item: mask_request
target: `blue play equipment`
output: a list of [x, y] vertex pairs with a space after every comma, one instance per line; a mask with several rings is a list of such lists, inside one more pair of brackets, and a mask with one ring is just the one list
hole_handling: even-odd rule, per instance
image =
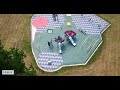
[[70, 35], [69, 37], [68, 37], [73, 46], [76, 46], [76, 44]]

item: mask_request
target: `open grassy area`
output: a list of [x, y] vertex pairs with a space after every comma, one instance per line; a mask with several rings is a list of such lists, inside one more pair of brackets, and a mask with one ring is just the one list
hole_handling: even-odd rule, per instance
[[54, 76], [58, 75], [57, 76], [63, 75], [64, 76], [102, 76], [120, 76], [120, 47], [119, 49], [120, 43], [120, 14], [98, 14], [98, 16], [99, 16], [111, 23], [111, 25], [102, 35], [104, 41], [102, 44], [93, 56], [86, 66], [81, 66], [65, 67], [56, 72], [52, 73], [48, 73], [43, 71], [38, 68], [31, 51], [31, 41], [30, 24], [31, 14], [0, 14], [0, 38], [2, 41], [6, 49], [7, 49], [10, 47], [16, 47], [20, 49], [23, 49], [27, 56], [25, 59], [26, 66], [29, 66], [32, 62], [32, 64], [35, 68], [37, 71], [37, 75], [39, 76], [43, 76], [45, 75], [50, 76], [54, 75]]

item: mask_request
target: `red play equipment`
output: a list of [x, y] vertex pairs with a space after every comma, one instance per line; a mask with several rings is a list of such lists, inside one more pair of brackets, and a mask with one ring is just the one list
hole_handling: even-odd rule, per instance
[[70, 40], [73, 46], [76, 46], [76, 44], [73, 39], [76, 34], [77, 33], [71, 30], [68, 30], [64, 32], [64, 33], [68, 40]]
[[68, 30], [64, 32], [65, 36], [69, 37], [70, 36], [73, 38], [76, 34], [77, 33], [71, 30]]

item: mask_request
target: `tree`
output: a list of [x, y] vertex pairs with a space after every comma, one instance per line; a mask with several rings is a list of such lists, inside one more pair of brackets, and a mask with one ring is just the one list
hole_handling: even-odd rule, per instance
[[9, 51], [5, 50], [4, 51], [4, 46], [2, 44], [0, 40], [0, 71], [5, 70], [14, 70], [15, 75], [28, 75], [26, 76], [31, 75], [36, 75], [36, 71], [34, 69], [32, 65], [31, 65], [29, 69], [28, 70], [25, 66], [24, 60], [23, 60], [26, 56], [23, 51], [16, 48], [10, 48], [10, 50]]
[[25, 55], [23, 51], [21, 50], [19, 50], [15, 48], [10, 48], [9, 54], [10, 60], [10, 67], [15, 71], [15, 75], [16, 74], [20, 73], [21, 74], [25, 72], [25, 64], [23, 58], [24, 60]]
[[24, 72], [22, 75], [23, 76], [36, 76], [36, 71], [32, 65], [32, 63], [28, 69], [26, 68], [25, 74]]

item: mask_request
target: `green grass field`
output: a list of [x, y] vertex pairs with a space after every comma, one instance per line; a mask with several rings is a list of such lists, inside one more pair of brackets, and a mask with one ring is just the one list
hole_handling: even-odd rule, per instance
[[0, 14], [0, 39], [2, 40], [3, 44], [5, 47], [7, 49], [11, 47], [16, 47], [23, 50], [26, 54], [27, 56], [25, 59], [26, 66], [28, 66], [32, 63], [36, 70], [38, 76], [77, 76], [120, 76], [120, 47], [119, 49], [120, 43], [120, 14], [99, 14], [97, 15], [101, 17], [112, 24], [111, 25], [102, 35], [103, 39], [103, 42], [99, 48], [93, 56], [86, 66], [81, 66], [65, 67], [53, 73], [48, 73], [43, 71], [38, 68], [31, 51], [31, 37], [30, 26], [31, 14]]

